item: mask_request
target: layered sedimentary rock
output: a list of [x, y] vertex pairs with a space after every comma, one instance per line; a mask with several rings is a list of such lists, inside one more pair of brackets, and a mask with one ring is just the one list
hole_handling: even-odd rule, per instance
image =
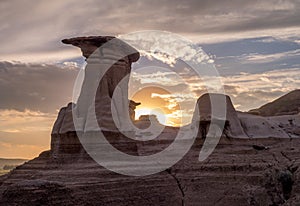
[[275, 124], [284, 131], [291, 137], [293, 138], [298, 137], [300, 137], [300, 114], [296, 114], [298, 115], [285, 115], [279, 116], [267, 117], [267, 120], [274, 123]]
[[[299, 204], [300, 184], [300, 172], [298, 168], [300, 164], [299, 154], [300, 143], [299, 139], [269, 139], [254, 140], [242, 139], [222, 139], [212, 155], [202, 163], [198, 161], [199, 151], [204, 141], [199, 138], [190, 151], [182, 160], [172, 167], [158, 174], [142, 177], [133, 177], [116, 174], [100, 166], [87, 156], [75, 153], [66, 159], [54, 158], [50, 152], [44, 152], [37, 158], [19, 167], [6, 176], [0, 177], [0, 205], [103, 205], [107, 206], [144, 205], [172, 205], [176, 206], [189, 205], [292, 205]], [[270, 149], [258, 151], [252, 148], [257, 143], [265, 146]], [[158, 149], [156, 144], [152, 150]]]

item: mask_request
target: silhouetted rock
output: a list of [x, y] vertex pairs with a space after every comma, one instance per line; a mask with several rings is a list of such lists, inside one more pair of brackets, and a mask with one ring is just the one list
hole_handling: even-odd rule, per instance
[[131, 120], [131, 121], [135, 121], [135, 111], [136, 107], [140, 105], [141, 103], [134, 102], [133, 100], [130, 100], [129, 107], [129, 113]]

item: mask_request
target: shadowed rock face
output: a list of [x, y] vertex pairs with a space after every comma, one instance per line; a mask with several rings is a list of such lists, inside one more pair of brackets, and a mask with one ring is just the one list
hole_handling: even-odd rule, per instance
[[[269, 149], [258, 151], [251, 146], [259, 141], [252, 139], [222, 139], [213, 154], [203, 162], [198, 161], [199, 150], [203, 144], [203, 140], [198, 139], [187, 155], [178, 163], [166, 171], [158, 174], [144, 177], [130, 177], [116, 174], [98, 165], [87, 155], [83, 153], [66, 154], [62, 157], [54, 157], [48, 152], [44, 152], [37, 158], [19, 167], [6, 176], [0, 176], [0, 205], [91, 205], [120, 206], [131, 205], [135, 206], [146, 205], [170, 205], [174, 206], [191, 205], [280, 205], [295, 205], [299, 204], [300, 185], [299, 154], [300, 143], [299, 139], [288, 140], [284, 139], [260, 139], [259, 143], [269, 147]], [[146, 149], [153, 151], [162, 146], [162, 142]], [[282, 178], [282, 173], [289, 173], [290, 180], [286, 181]], [[289, 182], [287, 191], [285, 182]]]

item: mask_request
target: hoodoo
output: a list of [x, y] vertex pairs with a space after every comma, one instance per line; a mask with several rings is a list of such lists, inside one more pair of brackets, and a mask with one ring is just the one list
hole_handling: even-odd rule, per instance
[[[76, 125], [76, 129], [83, 130], [83, 131], [96, 129], [100, 126], [101, 130], [114, 131], [118, 131], [114, 122], [115, 120], [121, 130], [129, 130], [129, 124], [127, 124], [129, 117], [128, 108], [130, 104], [128, 97], [128, 85], [131, 69], [131, 64], [139, 59], [139, 52], [129, 45], [121, 40], [110, 36], [97, 36], [93, 37], [81, 37], [61, 40], [64, 43], [71, 44], [80, 48], [84, 57], [86, 57], [87, 64], [85, 68], [85, 74], [79, 97], [76, 105], [74, 109], [76, 112], [76, 118], [81, 121], [76, 123], [81, 125]], [[97, 125], [90, 121], [90, 117], [95, 113], [97, 120]], [[117, 112], [113, 120], [113, 111]]]
[[[223, 136], [232, 137], [244, 138], [248, 136], [244, 132], [240, 122], [238, 118], [237, 113], [233, 105], [229, 96], [221, 94], [208, 93], [203, 95], [198, 99], [193, 119], [193, 124], [198, 124], [199, 128], [198, 136], [204, 138], [207, 134], [208, 129], [214, 118], [215, 118], [215, 123], [219, 124], [222, 132], [223, 130]], [[199, 114], [197, 111], [198, 108]], [[214, 115], [215, 112], [215, 117]]]

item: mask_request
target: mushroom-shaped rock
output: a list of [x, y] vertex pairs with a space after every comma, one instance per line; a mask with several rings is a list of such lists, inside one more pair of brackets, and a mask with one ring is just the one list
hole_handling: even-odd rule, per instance
[[113, 45], [119, 47], [120, 51], [124, 53], [129, 58], [130, 62], [136, 62], [139, 58], [139, 52], [138, 52], [132, 47], [123, 41], [119, 39], [112, 36], [91, 36], [87, 37], [78, 37], [66, 39], [62, 39], [62, 43], [66, 44], [70, 44], [72, 45], [80, 48], [84, 57], [88, 58], [99, 48], [107, 43], [111, 46]]
[[[200, 136], [205, 137], [209, 127], [212, 122], [219, 123], [225, 127], [224, 133], [226, 133], [226, 136], [233, 137], [248, 137], [244, 132], [240, 122], [238, 118], [237, 113], [233, 105], [229, 96], [222, 94], [210, 93], [206, 93], [200, 97], [197, 101], [196, 110], [193, 117], [193, 123], [199, 124], [199, 132]], [[213, 120], [214, 117], [214, 122]], [[224, 128], [219, 128], [222, 129]]]
[[[75, 109], [75, 118], [80, 119], [80, 125], [76, 125], [76, 128], [84, 131], [89, 130], [98, 130], [100, 125], [102, 130], [112, 131], [125, 130], [131, 130], [128, 120], [130, 120], [129, 107], [130, 103], [128, 99], [128, 87], [129, 77], [131, 70], [131, 64], [139, 59], [139, 52], [125, 42], [117, 38], [110, 36], [92, 36], [88, 37], [79, 37], [61, 40], [63, 43], [73, 45], [80, 48], [84, 57], [86, 57], [87, 64], [85, 68], [85, 73], [79, 97]], [[92, 119], [96, 115], [96, 122]]]

